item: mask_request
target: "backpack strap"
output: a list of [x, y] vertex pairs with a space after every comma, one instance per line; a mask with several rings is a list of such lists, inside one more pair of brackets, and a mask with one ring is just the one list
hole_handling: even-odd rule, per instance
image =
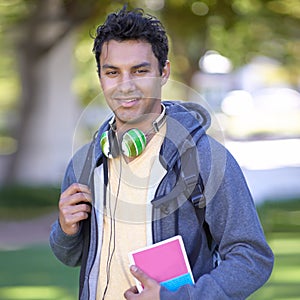
[[[204, 193], [204, 186], [203, 182], [198, 166], [196, 157], [197, 158], [198, 153], [196, 147], [193, 147], [188, 150], [188, 153], [183, 153], [182, 160], [183, 178], [186, 182], [186, 186], [194, 186], [194, 189], [190, 195], [188, 194], [188, 198], [194, 206], [200, 224], [203, 223], [203, 228], [205, 232], [208, 246], [210, 250], [214, 250], [216, 248], [216, 244], [214, 241], [210, 231], [208, 223], [205, 220], [205, 215], [206, 199]], [[189, 191], [185, 192], [189, 193]]]
[[159, 207], [172, 201], [177, 198], [179, 194], [184, 194], [186, 198], [190, 200], [196, 208], [204, 208], [206, 204], [206, 200], [202, 190], [204, 190], [203, 185], [202, 179], [199, 172], [198, 165], [195, 161], [195, 155], [196, 147], [191, 147], [182, 154], [181, 159], [181, 171], [177, 182], [174, 188], [166, 195], [159, 197], [155, 198], [155, 201], [152, 202], [155, 207]]
[[184, 152], [181, 157], [181, 170], [180, 175], [175, 187], [166, 195], [157, 198], [152, 202], [155, 207], [162, 207], [171, 201], [177, 198], [179, 194], [184, 194], [187, 199], [192, 202], [199, 222], [199, 224], [203, 224], [203, 229], [205, 232], [208, 246], [210, 250], [214, 250], [216, 248], [216, 244], [213, 239], [208, 224], [205, 220], [205, 215], [206, 199], [204, 193], [204, 186], [202, 178], [200, 174], [199, 167], [197, 161], [197, 154], [198, 156], [197, 148], [194, 146]]
[[197, 156], [197, 151], [196, 147], [191, 147], [184, 152], [181, 157], [181, 169], [179, 177], [177, 182], [174, 188], [166, 195], [159, 197], [155, 198], [155, 201], [152, 202], [155, 207], [158, 207], [162, 205], [170, 202], [177, 198], [179, 194], [184, 194], [186, 198], [190, 200], [193, 204], [195, 208], [205, 208], [206, 204], [206, 200], [203, 192], [204, 188], [203, 182], [199, 170], [198, 163], [195, 163]]
[[[86, 268], [88, 252], [89, 252], [90, 236], [90, 229], [91, 225], [90, 218], [89, 216], [88, 218], [82, 221], [83, 246], [81, 261], [81, 264], [79, 280], [79, 294], [80, 296], [83, 289], [83, 288], [85, 277]], [[78, 182], [82, 184], [89, 185], [90, 185], [90, 175], [92, 166], [94, 146], [95, 144], [95, 134], [93, 139], [89, 146], [86, 156]]]
[[[90, 245], [90, 240], [91, 218], [89, 217], [82, 221], [83, 246], [82, 255], [81, 261], [82, 261], [80, 270], [79, 283], [79, 295], [81, 295], [85, 279], [87, 259]], [[91, 174], [93, 159], [93, 154], [96, 140], [96, 136], [97, 132], [96, 132], [91, 143], [90, 143], [81, 172], [78, 182], [89, 186], [93, 186], [92, 179], [90, 178]], [[103, 165], [104, 175], [104, 186], [105, 190], [108, 183], [108, 169], [107, 160], [105, 156], [103, 156], [102, 160]], [[106, 201], [106, 191], [104, 194], [104, 204]]]

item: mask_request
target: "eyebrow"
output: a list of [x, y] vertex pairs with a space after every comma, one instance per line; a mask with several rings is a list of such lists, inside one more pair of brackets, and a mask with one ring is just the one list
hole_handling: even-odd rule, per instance
[[[148, 67], [152, 65], [148, 62], [144, 62], [142, 63], [141, 63], [137, 65], [132, 66], [131, 69], [137, 69], [143, 67]], [[102, 69], [119, 69], [119, 68], [113, 65], [108, 64], [104, 64], [102, 67]]]
[[143, 63], [136, 65], [131, 68], [136, 69], [143, 67], [148, 67], [152, 65], [148, 62], [143, 62]]
[[118, 68], [112, 65], [106, 64], [105, 63], [102, 67], [102, 69], [118, 69]]

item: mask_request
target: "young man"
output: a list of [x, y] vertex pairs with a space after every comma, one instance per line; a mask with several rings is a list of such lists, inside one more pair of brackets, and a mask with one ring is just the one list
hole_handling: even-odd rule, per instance
[[[161, 101], [161, 91], [170, 74], [170, 64], [168, 60], [168, 44], [165, 30], [157, 19], [143, 14], [142, 10], [127, 11], [125, 7], [119, 12], [110, 14], [104, 24], [98, 27], [94, 45], [100, 83], [107, 102], [114, 115], [102, 125], [89, 149], [85, 147], [77, 152], [68, 166], [62, 186], [62, 192], [59, 203], [59, 219], [53, 226], [50, 238], [51, 246], [56, 256], [64, 263], [71, 266], [81, 265], [80, 288], [80, 299], [185, 299], [244, 299], [264, 284], [269, 277], [273, 266], [273, 255], [265, 240], [252, 199], [241, 171], [234, 159], [223, 146], [205, 133], [210, 124], [210, 118], [206, 110], [197, 104], [171, 101]], [[185, 285], [172, 292], [134, 266], [129, 267], [128, 252], [163, 240], [176, 235], [182, 236], [195, 281], [195, 285]], [[144, 288], [140, 294], [134, 285], [134, 277], [141, 281]], [[220, 258], [217, 263], [212, 259], [217, 253]]]

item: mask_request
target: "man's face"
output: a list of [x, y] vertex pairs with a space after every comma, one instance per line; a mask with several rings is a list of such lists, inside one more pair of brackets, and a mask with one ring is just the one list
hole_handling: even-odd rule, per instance
[[138, 40], [129, 40], [120, 42], [111, 40], [103, 44], [102, 51], [100, 57], [100, 82], [108, 105], [114, 112], [116, 119], [116, 124], [118, 128], [127, 124], [131, 127], [144, 127], [158, 115], [161, 111], [161, 91], [162, 85], [166, 83], [169, 75], [169, 63], [167, 62], [161, 75], [159, 71], [158, 61], [154, 54], [150, 43]]

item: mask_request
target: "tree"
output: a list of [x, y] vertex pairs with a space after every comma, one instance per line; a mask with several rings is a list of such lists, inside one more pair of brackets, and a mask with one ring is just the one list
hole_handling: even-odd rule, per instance
[[[84, 25], [85, 31], [84, 36], [89, 39], [88, 28], [92, 29], [102, 21], [107, 13], [121, 8], [124, 1], [94, 0], [21, 0], [9, 1], [1, 0], [0, 7], [3, 21], [2, 30], [2, 39], [8, 39], [3, 34], [7, 34], [14, 39], [15, 53], [17, 54], [21, 86], [19, 113], [20, 118], [14, 134], [18, 142], [18, 150], [12, 156], [11, 164], [7, 170], [7, 180], [11, 182], [27, 180], [26, 169], [34, 164], [41, 173], [37, 173], [33, 179], [39, 177], [41, 181], [46, 180], [47, 168], [58, 164], [57, 173], [64, 164], [72, 142], [66, 138], [71, 137], [76, 117], [76, 108], [71, 105], [76, 103], [70, 87], [73, 77], [77, 78], [83, 74], [72, 74], [72, 57], [77, 44], [75, 34]], [[298, 54], [300, 43], [300, 11], [298, 0], [156, 0], [129, 0], [129, 7], [143, 7], [145, 11], [161, 18], [167, 29], [171, 43], [171, 58], [174, 78], [188, 85], [192, 76], [198, 69], [199, 58], [208, 50], [216, 50], [231, 59], [236, 68], [245, 64], [258, 54], [275, 58], [286, 67], [290, 82], [295, 85], [298, 83], [300, 72], [300, 58]], [[84, 61], [79, 68], [88, 69]], [[36, 157], [32, 157], [32, 153], [40, 157], [40, 164]], [[95, 66], [89, 73], [95, 72]], [[81, 76], [79, 80], [86, 80]], [[90, 98], [80, 95], [86, 99]]]
[[236, 68], [248, 63], [255, 56], [262, 55], [276, 59], [288, 70], [289, 81], [296, 85], [300, 75], [299, 67], [300, 63], [298, 52], [300, 44], [300, 34], [298, 29], [300, 25], [300, 8], [299, 1], [295, 0], [228, 0], [224, 1], [216, 0], [206, 0], [198, 1], [193, 0], [181, 1], [170, 0], [165, 2], [164, 9], [160, 12], [172, 39], [174, 55], [181, 61], [185, 57], [189, 63], [185, 63], [185, 67], [179, 68], [179, 72], [183, 73], [185, 81], [189, 82], [191, 76], [198, 67], [199, 58], [208, 50], [216, 50], [231, 60]]
[[[31, 183], [39, 182], [43, 183], [57, 180], [57, 174], [64, 165], [66, 160], [69, 155], [67, 149], [71, 152], [72, 132], [75, 126], [76, 110], [74, 98], [71, 91], [72, 71], [72, 55], [74, 47], [74, 30], [87, 19], [92, 18], [96, 11], [99, 11], [100, 1], [74, 1], [52, 0], [32, 1], [20, 1], [16, 4], [23, 6], [23, 11], [17, 10], [12, 23], [16, 35], [14, 35], [19, 68], [21, 87], [19, 121], [15, 135], [18, 142], [18, 150], [12, 155], [6, 178], [9, 183], [17, 181]], [[29, 168], [36, 171], [28, 172]]]

